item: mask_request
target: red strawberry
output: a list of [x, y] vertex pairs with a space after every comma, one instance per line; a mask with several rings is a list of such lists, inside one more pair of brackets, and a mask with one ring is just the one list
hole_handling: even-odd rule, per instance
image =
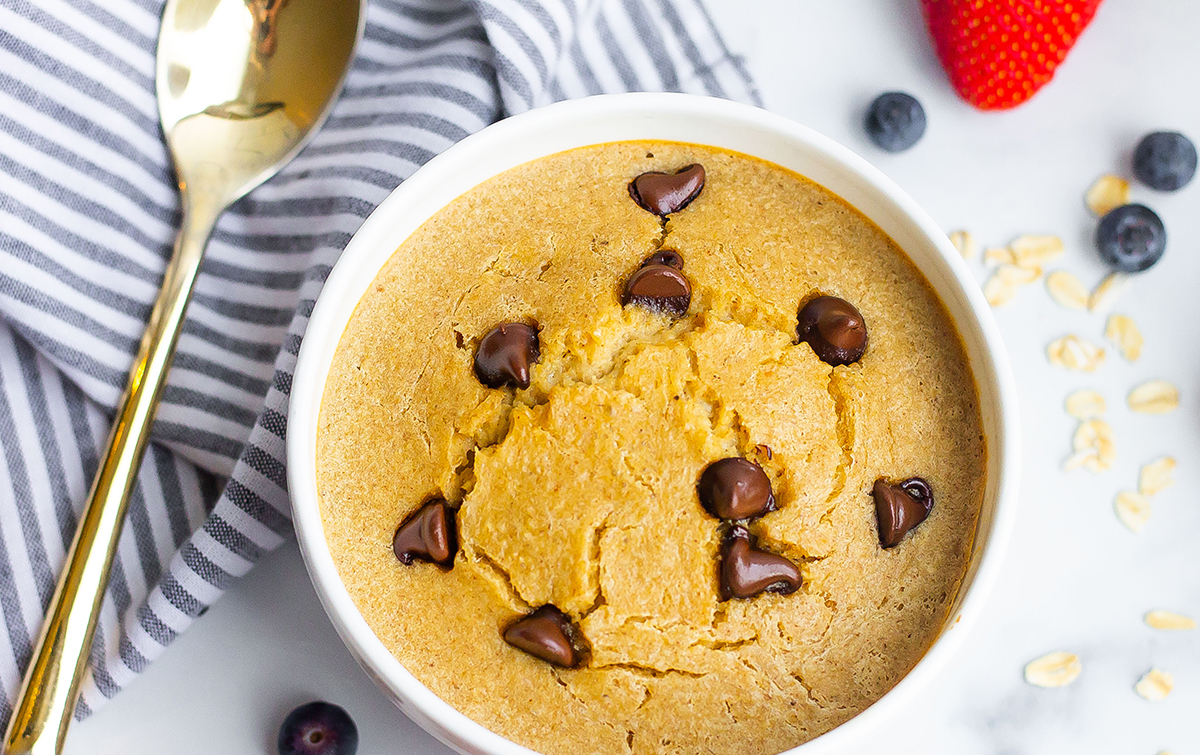
[[1101, 0], [921, 0], [937, 54], [954, 87], [965, 100], [983, 110], [1008, 109], [1023, 103], [1047, 83], [1096, 12]]

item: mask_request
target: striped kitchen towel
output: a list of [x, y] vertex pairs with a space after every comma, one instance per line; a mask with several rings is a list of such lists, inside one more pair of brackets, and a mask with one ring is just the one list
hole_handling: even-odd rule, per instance
[[[699, 0], [370, 0], [364, 40], [340, 101], [324, 128], [293, 163], [223, 215], [212, 237], [124, 530], [77, 716], [96, 709], [134, 677], [260, 557], [290, 535], [289, 504], [284, 471], [285, 418], [293, 367], [313, 302], [349, 237], [386, 194], [436, 153], [499, 118], [557, 100], [604, 92], [679, 90], [759, 103], [758, 95], [739, 58], [729, 53]], [[173, 241], [179, 215], [177, 194], [159, 129], [153, 76], [161, 0], [0, 0], [0, 615], [0, 722], [5, 721], [49, 599]]]

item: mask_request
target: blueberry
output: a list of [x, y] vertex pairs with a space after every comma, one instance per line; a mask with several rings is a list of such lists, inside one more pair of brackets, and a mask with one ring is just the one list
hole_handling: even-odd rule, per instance
[[1191, 141], [1181, 133], [1173, 132], [1153, 132], [1142, 138], [1135, 150], [1133, 160], [1134, 173], [1139, 180], [1150, 188], [1162, 191], [1175, 191], [1188, 184], [1196, 174], [1198, 159], [1197, 150]]
[[881, 148], [889, 152], [901, 152], [913, 146], [924, 134], [926, 127], [926, 115], [919, 101], [910, 95], [900, 92], [888, 92], [878, 96], [871, 104], [866, 114], [864, 127], [871, 141]]
[[331, 703], [315, 701], [300, 706], [290, 712], [281, 725], [278, 738], [278, 755], [354, 755], [357, 749], [358, 737], [357, 727], [344, 709]]
[[1149, 208], [1139, 204], [1128, 204], [1113, 209], [1100, 220], [1096, 234], [1096, 243], [1101, 257], [1119, 271], [1131, 273], [1143, 271], [1154, 265], [1162, 256], [1166, 246], [1166, 231], [1161, 219]]

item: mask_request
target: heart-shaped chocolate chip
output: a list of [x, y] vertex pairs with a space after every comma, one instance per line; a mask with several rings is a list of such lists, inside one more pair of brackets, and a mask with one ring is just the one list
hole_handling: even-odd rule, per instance
[[705, 184], [705, 171], [701, 164], [691, 164], [672, 174], [657, 172], [642, 173], [629, 184], [629, 193], [638, 205], [649, 212], [662, 216], [682, 210], [700, 194]]
[[890, 548], [898, 545], [906, 534], [926, 519], [933, 506], [933, 494], [929, 483], [922, 478], [914, 477], [899, 483], [891, 483], [881, 478], [875, 482], [872, 493], [875, 503], [880, 541], [882, 548]]
[[833, 366], [850, 364], [862, 358], [868, 343], [868, 332], [862, 315], [852, 304], [840, 298], [831, 296], [820, 296], [808, 302], [799, 312], [797, 333], [800, 342], [807, 342], [821, 360]]
[[712, 515], [722, 519], [733, 520], [754, 518], [776, 509], [776, 503], [771, 487], [770, 479], [759, 465], [744, 458], [732, 457], [719, 460], [708, 465], [701, 474], [697, 486], [697, 493], [702, 506]]
[[481, 383], [490, 388], [509, 386], [528, 389], [531, 378], [531, 366], [540, 360], [540, 344], [536, 327], [524, 323], [510, 322], [497, 325], [483, 337], [477, 350], [474, 363], [475, 374]]
[[649, 256], [642, 264], [643, 267], [651, 265], [664, 265], [678, 270], [682, 270], [684, 263], [683, 257], [678, 251], [670, 249], [662, 249]]
[[577, 628], [565, 614], [552, 604], [545, 604], [531, 613], [512, 622], [503, 632], [503, 639], [512, 646], [554, 665], [566, 668], [574, 668], [582, 662], [586, 651], [580, 646], [584, 644]]
[[794, 593], [801, 585], [801, 574], [799, 568], [787, 558], [754, 548], [752, 536], [745, 527], [733, 526], [722, 543], [720, 570], [720, 596], [722, 600], [751, 598], [763, 592], [786, 594]]
[[426, 561], [443, 566], [451, 566], [457, 549], [457, 541], [455, 533], [455, 512], [444, 499], [437, 498], [429, 501], [402, 523], [397, 529], [393, 538], [393, 549], [398, 561], [407, 565], [416, 560]]
[[639, 269], [627, 280], [622, 299], [622, 305], [634, 304], [654, 312], [677, 317], [686, 314], [690, 305], [691, 297], [690, 284], [680, 271], [673, 267], [661, 264], [647, 264]]

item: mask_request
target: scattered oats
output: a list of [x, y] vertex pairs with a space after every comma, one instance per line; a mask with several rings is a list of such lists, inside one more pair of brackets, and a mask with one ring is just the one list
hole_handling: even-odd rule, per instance
[[1038, 268], [1062, 255], [1064, 250], [1063, 242], [1059, 237], [1051, 235], [1025, 235], [1014, 240], [1009, 246], [1016, 265], [1025, 268]]
[[1026, 286], [1031, 283], [1037, 282], [1038, 278], [1042, 276], [1042, 268], [1017, 268], [1013, 265], [1004, 265], [996, 270], [1001, 271], [1019, 286]]
[[1088, 448], [1072, 454], [1064, 463], [1063, 467], [1064, 471], [1070, 471], [1083, 466], [1094, 472], [1103, 471], [1099, 466], [1098, 454], [1094, 449]]
[[1135, 387], [1128, 396], [1127, 402], [1130, 409], [1136, 412], [1148, 414], [1161, 414], [1171, 412], [1179, 406], [1179, 393], [1177, 388], [1172, 384], [1164, 380], [1152, 380]]
[[1116, 496], [1115, 503], [1115, 509], [1118, 517], [1127, 528], [1136, 533], [1142, 529], [1149, 519], [1151, 512], [1149, 499], [1142, 494], [1123, 491]]
[[1139, 480], [1139, 492], [1145, 496], [1151, 496], [1172, 485], [1174, 481], [1171, 475], [1176, 465], [1175, 460], [1171, 457], [1165, 456], [1146, 464], [1141, 468]]
[[983, 289], [987, 301], [993, 306], [999, 306], [1009, 301], [1015, 296], [1018, 286], [1027, 284], [1037, 280], [1041, 273], [1041, 269], [1030, 269], [1022, 268], [1012, 265], [1004, 264], [997, 267]]
[[1046, 279], [1047, 290], [1052, 298], [1059, 304], [1070, 309], [1083, 310], [1087, 308], [1089, 294], [1081, 281], [1069, 271], [1059, 270], [1050, 274]]
[[1173, 688], [1173, 678], [1171, 674], [1152, 667], [1135, 685], [1136, 692], [1145, 699], [1151, 701], [1157, 701], [1165, 699]]
[[1128, 180], [1112, 175], [1103, 175], [1090, 187], [1085, 196], [1085, 202], [1090, 211], [1099, 217], [1118, 207], [1129, 203], [1130, 188]]
[[989, 305], [996, 307], [1004, 305], [1013, 299], [1017, 290], [1017, 286], [1005, 280], [997, 274], [994, 274], [983, 287], [983, 291], [985, 298]]
[[1047, 688], [1062, 687], [1068, 685], [1076, 679], [1081, 671], [1081, 665], [1077, 655], [1057, 650], [1032, 661], [1025, 666], [1024, 675], [1027, 682], [1036, 686]]
[[1082, 420], [1092, 419], [1101, 416], [1106, 410], [1106, 402], [1102, 395], [1094, 390], [1083, 389], [1074, 392], [1067, 397], [1065, 404], [1067, 413], [1076, 418]]
[[1037, 280], [1042, 276], [1042, 268], [1019, 268], [1015, 265], [1003, 264], [996, 269], [983, 287], [983, 295], [990, 305], [996, 307], [1013, 300], [1017, 288]]
[[977, 249], [977, 243], [973, 236], [969, 231], [956, 231], [949, 234], [949, 238], [954, 247], [957, 249], [964, 259], [971, 259], [976, 255]]
[[1009, 248], [1005, 247], [992, 247], [985, 250], [984, 259], [987, 264], [1007, 264], [1011, 265], [1016, 264], [1015, 256]]
[[1152, 610], [1145, 615], [1144, 619], [1146, 624], [1154, 629], [1165, 630], [1191, 630], [1196, 628], [1197, 624], [1192, 618], [1164, 610]]
[[1018, 285], [1027, 285], [1035, 282], [1042, 276], [1042, 268], [1034, 266], [1023, 267], [1008, 265], [1002, 265], [995, 271]]
[[1096, 448], [1101, 432], [1105, 432], [1104, 428], [1108, 428], [1108, 424], [1098, 419], [1092, 419], [1083, 422], [1078, 426], [1073, 439], [1073, 447], [1074, 451], [1093, 450]]
[[1093, 372], [1103, 363], [1105, 356], [1105, 350], [1086, 340], [1074, 335], [1067, 335], [1051, 343], [1047, 348], [1047, 356], [1052, 365], [1071, 370]]
[[1129, 286], [1130, 277], [1127, 273], [1113, 272], [1100, 281], [1089, 297], [1087, 308], [1091, 312], [1105, 312]]
[[1108, 317], [1105, 333], [1105, 338], [1115, 345], [1124, 358], [1131, 362], [1136, 361], [1140, 356], [1144, 342], [1142, 335], [1131, 318], [1125, 315], [1113, 314]]
[[[1099, 472], [1110, 468], [1116, 457], [1115, 446], [1113, 442], [1111, 426], [1099, 419], [1090, 419], [1080, 423], [1073, 438], [1073, 449], [1077, 455], [1084, 454], [1082, 458], [1076, 462], [1075, 466], [1082, 464], [1092, 471]], [[1075, 461], [1074, 457], [1067, 462]]]

